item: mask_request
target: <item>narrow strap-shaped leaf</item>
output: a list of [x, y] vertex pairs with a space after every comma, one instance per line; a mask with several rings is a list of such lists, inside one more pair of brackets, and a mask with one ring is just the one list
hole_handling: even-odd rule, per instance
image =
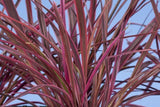
[[[44, 12], [43, 14], [42, 8], [39, 4], [41, 3], [41, 0], [36, 0], [37, 7], [38, 19], [40, 27], [41, 33], [48, 38], [47, 29], [45, 19]], [[44, 39], [43, 38], [43, 43], [46, 48], [49, 49], [49, 45], [47, 41]]]
[[32, 11], [31, 0], [25, 0], [26, 2], [27, 12], [28, 18], [28, 22], [32, 25], [33, 24], [33, 20]]
[[[143, 62], [143, 61], [147, 54], [147, 52], [143, 52], [139, 58], [134, 70], [131, 78], [133, 77], [138, 73], [139, 73], [140, 70], [139, 70]], [[149, 39], [144, 48], [145, 49], [149, 49], [151, 45], [151, 44], [153, 41], [155, 37], [157, 32], [156, 33], [152, 33], [152, 34]], [[158, 25], [156, 25], [153, 30], [154, 31], [156, 31], [158, 29]]]
[[61, 0], [61, 4], [60, 7], [61, 11], [61, 15], [63, 20], [64, 25], [66, 26], [65, 17], [65, 0]]
[[154, 0], [150, 0], [151, 3], [156, 17], [156, 20], [159, 24], [160, 22], [160, 15], [158, 11], [157, 7]]
[[[68, 97], [68, 100], [69, 98], [71, 102], [72, 101], [70, 95], [67, 93], [62, 89], [54, 85], [46, 84], [43, 84], [33, 87], [30, 89], [20, 94], [15, 97], [12, 98], [7, 102], [4, 104], [6, 105], [12, 101], [21, 97], [28, 94], [33, 93], [31, 92], [39, 89], [43, 87], [49, 87], [54, 89], [55, 91], [56, 92], [60, 94], [62, 94], [62, 93]], [[61, 104], [60, 102], [52, 97], [50, 97], [46, 95], [48, 97], [54, 101], [55, 101]], [[45, 95], [45, 94], [44, 93], [44, 95]]]
[[[2, 2], [7, 11], [8, 15], [13, 18], [17, 20], [18, 21], [20, 21], [20, 19], [18, 15], [15, 7], [12, 0], [2, 0]], [[19, 28], [19, 30], [20, 28], [22, 32], [23, 30], [23, 29], [22, 25], [16, 22], [14, 22]]]
[[71, 51], [68, 50], [71, 50], [69, 40], [68, 35], [64, 26], [61, 16], [60, 17], [59, 12], [55, 4], [53, 4], [53, 6], [55, 10], [56, 18], [56, 22], [58, 23], [60, 31], [60, 35], [62, 43], [61, 49], [62, 47], [63, 53], [62, 54], [64, 58], [66, 63], [69, 76], [69, 77], [71, 84], [71, 85], [74, 90], [74, 83], [75, 85], [74, 80], [73, 71], [72, 56]]
[[[61, 50], [55, 45], [57, 44], [54, 44], [49, 40], [50, 39], [45, 36], [32, 26], [26, 25], [26, 24], [16, 20], [11, 17], [7, 16], [0, 12], [0, 15], [4, 17], [5, 18], [10, 19], [8, 20], [12, 20], [23, 25], [23, 26], [27, 27], [27, 29], [31, 30], [33, 32], [34, 30], [34, 33], [40, 36], [44, 39], [51, 45], [52, 45], [52, 48], [53, 46], [55, 50], [59, 53], [61, 53]], [[20, 32], [18, 29], [17, 30]], [[21, 31], [21, 33], [22, 33], [22, 32]]]
[[88, 40], [87, 33], [86, 23], [84, 10], [82, 0], [74, 0], [76, 11], [77, 15], [77, 19], [79, 28], [80, 36], [80, 46], [82, 57], [82, 63], [83, 67], [82, 69], [84, 73], [85, 77], [86, 79], [87, 77], [87, 66], [88, 62], [87, 53], [87, 48], [86, 48], [88, 44], [87, 43]]
[[94, 23], [96, 12], [95, 13], [97, 6], [96, 8], [97, 3], [96, 5], [97, 1], [98, 0], [91, 0], [90, 7], [90, 8], [89, 12], [90, 10], [89, 14], [91, 26], [95, 25], [94, 24]]
[[85, 88], [84, 95], [90, 86], [94, 76], [97, 71], [105, 59], [105, 58], [110, 50], [111, 50], [113, 46], [117, 44], [117, 39], [118, 41], [119, 37], [116, 37], [112, 43], [111, 43], [102, 56], [99, 60], [92, 73], [89, 79], [88, 80], [87, 84]]
[[[152, 68], [152, 69], [145, 72], [140, 72], [142, 73], [136, 74], [138, 75], [129, 80], [125, 86], [115, 95], [114, 96], [111, 101], [108, 107], [114, 107], [112, 106], [116, 107], [119, 106], [122, 101], [129, 93], [129, 92], [134, 90], [135, 88], [136, 87], [143, 83], [144, 81], [150, 77], [155, 75], [159, 72], [160, 68], [160, 64], [157, 64], [157, 65]], [[130, 91], [127, 91], [127, 89], [130, 89]], [[117, 102], [115, 103], [114, 103], [116, 100], [117, 98]]]
[[[139, 45], [143, 40], [146, 36], [137, 36], [133, 41], [132, 44], [129, 44], [128, 48], [127, 48], [123, 51], [124, 53], [128, 51], [133, 51], [131, 50], [137, 49], [137, 48]], [[145, 34], [146, 35], [147, 32], [151, 32], [152, 29], [155, 25], [156, 27], [157, 22], [156, 24], [156, 18], [155, 18], [148, 24], [149, 25], [145, 27], [144, 30], [142, 30], [140, 34]], [[129, 59], [130, 55], [126, 55], [122, 56], [122, 59], [120, 59], [124, 61], [122, 63], [121, 61], [121, 66]]]
[[77, 33], [75, 28], [77, 21], [75, 13], [73, 10], [75, 9], [75, 6], [73, 5], [68, 9], [69, 21], [70, 32], [73, 42], [74, 40], [74, 42], [76, 46], [78, 45], [77, 42], [77, 38], [76, 33]]

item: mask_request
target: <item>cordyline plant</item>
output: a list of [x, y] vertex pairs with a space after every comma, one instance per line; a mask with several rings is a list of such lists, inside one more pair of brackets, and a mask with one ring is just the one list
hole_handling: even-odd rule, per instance
[[[41, 105], [51, 107], [116, 107], [121, 106], [136, 107], [140, 107], [140, 105], [136, 105], [134, 102], [150, 95], [160, 95], [160, 90], [153, 83], [159, 83], [160, 61], [160, 52], [159, 48], [160, 36], [158, 32], [160, 24], [160, 15], [158, 11], [158, 0], [117, 0], [116, 2], [113, 0], [60, 0], [58, 5], [53, 1], [47, 0], [44, 2], [48, 2], [51, 8], [46, 7], [40, 0], [0, 0], [0, 3], [2, 8], [0, 12], [0, 100], [1, 107], [8, 106], [16, 106], [28, 104], [32, 106], [37, 106]], [[133, 22], [131, 19], [148, 5], [152, 11], [153, 15], [151, 22], [146, 23], [147, 16], [142, 22], [144, 23]], [[27, 15], [27, 19], [23, 19], [19, 13], [17, 7], [22, 4], [23, 6], [20, 11], [27, 10], [22, 13]], [[131, 34], [129, 28], [140, 27], [140, 29], [135, 30], [136, 33]], [[41, 100], [33, 102], [32, 97], [37, 94]], [[26, 95], [30, 95], [30, 99], [25, 98]], [[145, 10], [147, 15], [149, 10]], [[117, 16], [121, 13], [121, 17]]]

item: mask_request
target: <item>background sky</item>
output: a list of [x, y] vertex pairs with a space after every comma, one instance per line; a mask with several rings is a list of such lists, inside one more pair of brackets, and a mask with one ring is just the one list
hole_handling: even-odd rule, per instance
[[[145, 23], [147, 24], [152, 20], [154, 16], [154, 12], [152, 11], [150, 10], [152, 10], [152, 6], [150, 4], [148, 5], [139, 12], [132, 17], [129, 21], [130, 22], [142, 23], [140, 24], [144, 23], [144, 20], [146, 20]], [[147, 97], [138, 101], [134, 102], [134, 104], [138, 104], [146, 107], [159, 107], [160, 105], [160, 96], [149, 96], [151, 97]], [[25, 4], [25, 0], [21, 0], [21, 1], [18, 7], [17, 8], [18, 12], [20, 16], [21, 17], [26, 20], [27, 20], [27, 15]], [[133, 27], [128, 27], [126, 32], [128, 32], [128, 35], [133, 34], [137, 34], [138, 29], [140, 29], [140, 27], [132, 25], [128, 25], [128, 26], [132, 26]], [[114, 19], [113, 23], [114, 24], [110, 26], [112, 27], [118, 20], [120, 18], [123, 16], [123, 13], [126, 9], [126, 5], [127, 7], [130, 2], [130, 0], [128, 0], [128, 2], [127, 3], [121, 11], [122, 12], [119, 12], [118, 16]], [[29, 95], [22, 97], [25, 98], [25, 99], [33, 101], [33, 100], [37, 101], [42, 100], [36, 95]], [[119, 73], [117, 77], [118, 81], [119, 80], [123, 79], [124, 75], [130, 75], [132, 70], [125, 72], [125, 74], [123, 73]], [[50, 0], [42, 0], [42, 4], [45, 6], [49, 9], [51, 6], [49, 2], [48, 1]], [[34, 20], [35, 22], [37, 19], [36, 9], [33, 5], [33, 12], [36, 14], [33, 14]], [[155, 87], [159, 87], [160, 89], [160, 84], [155, 84]], [[61, 0], [54, 0], [58, 5], [59, 3], [59, 1]], [[118, 0], [113, 0], [113, 6], [117, 1]], [[127, 43], [126, 44], [127, 40], [124, 45], [124, 49], [125, 47]], [[160, 9], [160, 4], [158, 7], [159, 11]], [[2, 8], [0, 5], [0, 9], [2, 10]], [[130, 40], [133, 40], [133, 38], [130, 38]], [[14, 103], [18, 102], [16, 101], [14, 102], [12, 103]], [[97, 14], [98, 16], [98, 12], [97, 10]], [[12, 0], [15, 1], [17, 0]], [[106, 0], [102, 0], [104, 1]], [[147, 20], [146, 18], [147, 16]], [[116, 21], [115, 19], [116, 19], [117, 19]]]

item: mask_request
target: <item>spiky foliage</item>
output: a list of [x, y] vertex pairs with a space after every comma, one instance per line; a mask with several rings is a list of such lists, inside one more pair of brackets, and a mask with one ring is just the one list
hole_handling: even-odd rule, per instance
[[[37, 106], [40, 104], [50, 107], [99, 107], [99, 106], [106, 107], [131, 106], [139, 106], [132, 103], [133, 102], [151, 95], [160, 95], [160, 89], [154, 86], [154, 83], [159, 82], [160, 61], [159, 60], [160, 55], [159, 50], [160, 35], [158, 33], [160, 21], [160, 15], [157, 8], [158, 1], [153, 0], [117, 0], [115, 3], [115, 0], [61, 0], [59, 5], [49, 0], [45, 0], [50, 3], [51, 8], [45, 7], [41, 0], [25, 0], [25, 4], [21, 4], [22, 0], [1, 0], [0, 3], [3, 8], [0, 13], [0, 47], [1, 51], [0, 58], [0, 106], [12, 106], [28, 104], [33, 106]], [[149, 5], [154, 14], [151, 21], [145, 23], [145, 15], [143, 21], [139, 24], [136, 20], [132, 21], [132, 18]], [[29, 101], [22, 96], [28, 95], [28, 94], [41, 96], [42, 101]], [[22, 11], [26, 9], [23, 14], [27, 15], [27, 19], [23, 19], [21, 15], [19, 15], [17, 7], [23, 5]], [[13, 104], [14, 100], [19, 100], [23, 102]], [[141, 29], [135, 29], [133, 34], [130, 30], [138, 27]], [[120, 78], [121, 73], [123, 77]], [[37, 16], [36, 18], [32, 16]]]

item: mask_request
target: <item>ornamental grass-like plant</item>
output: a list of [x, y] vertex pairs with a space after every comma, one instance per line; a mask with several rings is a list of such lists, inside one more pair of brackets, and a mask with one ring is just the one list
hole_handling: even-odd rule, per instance
[[[134, 102], [146, 97], [153, 95], [160, 95], [160, 89], [155, 84], [160, 82], [159, 74], [160, 70], [160, 44], [159, 46], [160, 38], [159, 30], [160, 24], [160, 14], [158, 10], [158, 0], [59, 0], [59, 3], [52, 0], [0, 0], [0, 5], [1, 9], [0, 14], [0, 103], [1, 107], [10, 106], [20, 106], [24, 105], [39, 106], [39, 105], [51, 107], [116, 107], [120, 106], [125, 107], [142, 107]], [[36, 101], [32, 100], [34, 95], [38, 95], [40, 100]], [[30, 98], [25, 98], [26, 94], [30, 96]], [[49, 3], [46, 6], [45, 2]], [[147, 17], [152, 16], [151, 19]]]

